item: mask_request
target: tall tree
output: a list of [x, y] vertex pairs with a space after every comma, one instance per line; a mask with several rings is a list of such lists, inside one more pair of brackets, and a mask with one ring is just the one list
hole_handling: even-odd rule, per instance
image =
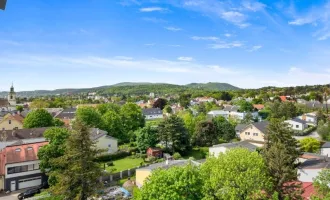
[[31, 128], [46, 127], [50, 127], [54, 125], [53, 117], [52, 117], [50, 113], [49, 113], [44, 109], [36, 109], [28, 114], [24, 120], [23, 123], [24, 128]]
[[70, 131], [68, 129], [64, 128], [59, 128], [55, 127], [57, 128], [52, 128], [48, 129], [44, 132], [44, 136], [49, 142], [50, 143], [46, 145], [41, 148], [38, 152], [38, 157], [40, 161], [40, 167], [41, 171], [47, 174], [49, 178], [48, 177], [48, 182], [51, 186], [56, 184], [58, 174], [60, 174], [63, 169], [62, 167], [57, 164], [54, 160], [55, 159], [60, 157], [64, 155], [65, 149], [65, 143], [67, 139], [70, 135]]
[[34, 99], [30, 105], [31, 110], [32, 109], [36, 109], [49, 108], [50, 104], [47, 102], [43, 100], [39, 99], [35, 99], [35, 101]]
[[329, 141], [330, 141], [330, 122], [328, 121], [325, 123], [324, 121], [320, 121], [317, 127], [317, 133], [321, 136], [322, 140]]
[[189, 94], [180, 94], [179, 99], [180, 106], [185, 107], [183, 108], [188, 108], [189, 104], [190, 106], [190, 101], [191, 95]]
[[142, 111], [140, 107], [134, 103], [127, 103], [121, 107], [121, 111], [120, 111], [123, 121], [123, 127], [126, 132], [133, 131], [134, 131], [144, 126], [145, 124], [145, 118], [142, 113]]
[[158, 98], [155, 102], [154, 101], [153, 108], [160, 108], [162, 111], [164, 108], [167, 104], [167, 100], [162, 98]]
[[293, 131], [289, 128], [287, 123], [285, 123], [279, 119], [273, 119], [268, 126], [267, 131], [265, 137], [265, 143], [264, 147], [262, 151], [264, 159], [265, 159], [269, 174], [272, 176], [273, 187], [273, 191], [277, 192], [279, 196], [277, 197], [281, 200], [288, 196], [291, 198], [295, 198], [299, 197], [299, 185], [295, 184], [289, 184], [297, 181], [297, 170], [296, 161], [300, 154], [298, 143], [293, 137]]
[[242, 112], [252, 112], [254, 108], [252, 104], [251, 103], [244, 100], [238, 100], [240, 101], [236, 102], [236, 106], [237, 105], [239, 106], [239, 110]]
[[220, 154], [218, 158], [210, 157], [201, 167], [201, 175], [203, 178], [205, 183], [203, 187], [203, 199], [233, 199], [241, 200], [252, 199], [264, 191], [268, 191], [271, 186], [270, 178], [267, 172], [267, 169], [263, 159], [257, 152], [251, 152], [247, 149], [237, 148], [228, 151], [224, 154]]
[[126, 133], [123, 129], [123, 121], [121, 116], [120, 113], [116, 112], [112, 110], [108, 110], [102, 117], [104, 122], [104, 127], [106, 131], [107, 131], [109, 135], [114, 137], [120, 140], [120, 142], [129, 142], [130, 140], [130, 138], [128, 138], [127, 131]]
[[228, 121], [223, 117], [221, 116], [219, 116], [214, 118], [213, 117], [212, 121], [214, 124], [216, 129], [216, 133], [219, 139], [220, 138], [221, 138], [226, 141], [229, 141], [235, 138], [236, 136], [235, 127]]
[[73, 130], [66, 142], [65, 151], [64, 155], [54, 160], [54, 162], [64, 168], [58, 176], [56, 185], [51, 188], [54, 193], [65, 196], [68, 199], [86, 200], [90, 197], [95, 194], [100, 186], [99, 178], [102, 174], [102, 170], [99, 164], [94, 161], [96, 156], [100, 154], [102, 150], [97, 149], [94, 142], [90, 139], [90, 133], [87, 126], [81, 121], [78, 118], [73, 125]]
[[149, 126], [146, 126], [135, 131], [136, 136], [136, 140], [137, 146], [140, 151], [141, 152], [145, 152], [147, 148], [151, 147], [155, 147], [158, 142], [159, 142], [158, 140], [157, 129], [153, 127]]
[[190, 164], [186, 166], [180, 167], [172, 167], [166, 170], [159, 169], [153, 172], [152, 174], [144, 184], [139, 195], [135, 198], [138, 200], [157, 200], [161, 199], [163, 200], [167, 199], [184, 200], [197, 200], [203, 198], [202, 193], [203, 178], [200, 175], [198, 168]]
[[253, 116], [249, 111], [244, 117], [242, 121], [240, 122], [244, 124], [249, 124], [253, 122], [254, 122], [254, 120]]
[[171, 114], [173, 112], [171, 107], [168, 105], [166, 105], [163, 110], [165, 113]]
[[317, 192], [318, 193], [314, 196], [316, 197], [311, 199], [315, 200], [319, 200], [323, 199], [325, 200], [330, 199], [330, 169], [323, 169], [313, 181], [314, 181], [313, 184]]
[[92, 128], [98, 128], [103, 129], [104, 127], [103, 121], [101, 115], [95, 108], [91, 107], [80, 107], [82, 108], [78, 108], [76, 112], [76, 119], [79, 120], [87, 126], [91, 127]]
[[196, 126], [196, 130], [195, 133], [192, 138], [192, 144], [198, 146], [204, 147], [208, 146], [208, 147], [219, 143], [219, 138], [217, 134], [216, 128], [212, 121], [201, 121], [203, 122], [199, 122]]
[[159, 124], [158, 128], [158, 132], [160, 141], [164, 142], [167, 149], [169, 149], [173, 152], [179, 152], [180, 154], [184, 154], [189, 150], [190, 146], [190, 138], [188, 133], [184, 125], [184, 123], [182, 119], [175, 115], [171, 115], [171, 116], [167, 118]]
[[100, 104], [96, 107], [98, 111], [101, 115], [103, 115], [108, 111], [112, 111], [118, 113], [120, 112], [120, 106], [116, 104], [112, 103], [107, 103], [105, 104]]

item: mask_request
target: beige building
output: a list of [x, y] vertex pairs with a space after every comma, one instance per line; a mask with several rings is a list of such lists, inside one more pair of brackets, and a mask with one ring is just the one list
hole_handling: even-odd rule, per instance
[[108, 135], [107, 132], [96, 128], [91, 128], [90, 131], [91, 135], [91, 139], [96, 142], [96, 146], [98, 149], [102, 149], [106, 150], [106, 153], [113, 153], [118, 151], [118, 143], [117, 139]]
[[267, 129], [268, 123], [268, 121], [260, 121], [262, 122], [258, 122], [252, 123], [239, 130], [239, 136], [242, 141], [248, 140], [251, 143], [258, 146], [262, 146], [262, 145], [264, 141], [264, 137]]
[[22, 129], [23, 127], [23, 122], [24, 118], [21, 116], [17, 114], [13, 114], [9, 113], [8, 114], [4, 116], [2, 120], [0, 122], [0, 130], [13, 130]]

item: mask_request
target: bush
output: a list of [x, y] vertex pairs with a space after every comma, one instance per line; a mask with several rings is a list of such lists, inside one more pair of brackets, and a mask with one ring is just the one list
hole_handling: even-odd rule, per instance
[[175, 160], [177, 160], [183, 157], [177, 152], [176, 152], [172, 155]]
[[305, 136], [316, 130], [318, 128], [315, 126], [316, 127], [312, 126], [308, 128], [303, 131], [295, 131], [294, 134], [296, 136]]
[[115, 153], [103, 154], [101, 155], [96, 157], [95, 161], [98, 162], [104, 162], [116, 160], [127, 157], [131, 154], [128, 152], [123, 151], [119, 151]]
[[156, 157], [152, 156], [148, 157], [144, 160], [147, 162], [154, 162], [156, 159]]
[[203, 155], [203, 159], [204, 158], [208, 157], [209, 153], [209, 148], [207, 147], [202, 147], [201, 146], [200, 151]]
[[111, 161], [109, 162], [107, 162], [107, 166], [114, 166], [113, 162]]

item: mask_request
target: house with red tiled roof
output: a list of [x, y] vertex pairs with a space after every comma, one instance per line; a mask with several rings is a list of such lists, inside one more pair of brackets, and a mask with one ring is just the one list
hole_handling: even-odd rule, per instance
[[13, 130], [22, 129], [23, 127], [23, 122], [24, 118], [21, 115], [13, 113], [7, 113], [0, 122], [0, 131], [5, 130]]
[[259, 111], [260, 110], [264, 109], [265, 106], [262, 104], [253, 104], [253, 107]]
[[281, 101], [283, 102], [287, 101], [287, 97], [285, 96], [280, 96]]

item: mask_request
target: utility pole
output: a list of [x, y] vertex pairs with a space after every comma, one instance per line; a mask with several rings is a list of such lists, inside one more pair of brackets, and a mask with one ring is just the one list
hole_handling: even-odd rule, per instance
[[0, 0], [0, 8], [1, 10], [5, 10], [7, 0]]

